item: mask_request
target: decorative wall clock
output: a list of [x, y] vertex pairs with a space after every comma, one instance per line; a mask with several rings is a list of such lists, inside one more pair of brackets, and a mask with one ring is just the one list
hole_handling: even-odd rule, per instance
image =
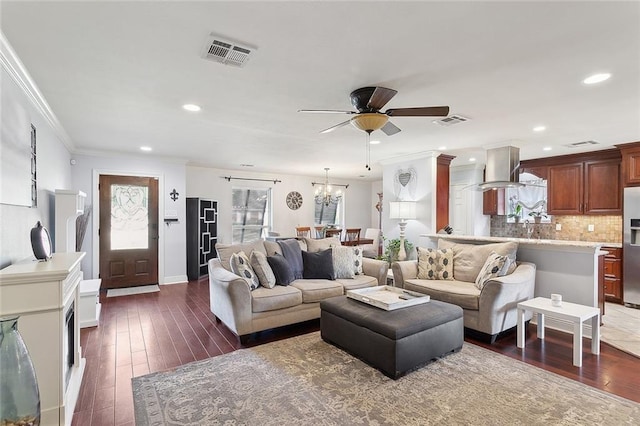
[[303, 199], [300, 193], [296, 191], [292, 191], [287, 194], [286, 199], [286, 203], [288, 207], [292, 210], [296, 210], [300, 208], [302, 205]]

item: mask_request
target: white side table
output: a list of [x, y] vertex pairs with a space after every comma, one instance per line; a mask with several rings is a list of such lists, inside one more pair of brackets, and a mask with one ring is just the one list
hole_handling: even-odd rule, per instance
[[531, 311], [537, 315], [537, 337], [544, 340], [544, 314], [557, 318], [570, 321], [574, 324], [573, 341], [573, 366], [582, 367], [582, 323], [588, 319], [591, 319], [592, 331], [592, 336], [591, 349], [593, 354], [598, 355], [600, 351], [600, 321], [599, 316], [600, 312], [599, 308], [570, 303], [563, 301], [560, 307], [552, 306], [551, 299], [539, 297], [523, 302], [517, 304], [518, 315], [517, 322], [517, 348], [524, 348], [525, 344], [525, 332], [524, 328], [525, 324], [524, 315], [525, 311]]

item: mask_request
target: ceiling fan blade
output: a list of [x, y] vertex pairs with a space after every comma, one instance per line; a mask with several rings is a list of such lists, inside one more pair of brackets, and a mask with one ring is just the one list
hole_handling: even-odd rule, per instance
[[391, 136], [401, 131], [402, 130], [389, 121], [380, 129], [388, 136]]
[[395, 90], [382, 87], [376, 87], [367, 104], [367, 108], [377, 111], [390, 101], [398, 92]]
[[353, 111], [337, 110], [298, 110], [298, 112], [305, 113], [314, 113], [341, 114], [353, 114], [357, 113]]
[[328, 133], [338, 128], [345, 126], [349, 124], [351, 120], [348, 120], [346, 121], [333, 126], [321, 131], [320, 133]]
[[449, 113], [449, 106], [437, 106], [435, 107], [427, 107], [405, 108], [390, 109], [385, 112], [386, 115], [395, 117], [408, 116], [447, 116]]

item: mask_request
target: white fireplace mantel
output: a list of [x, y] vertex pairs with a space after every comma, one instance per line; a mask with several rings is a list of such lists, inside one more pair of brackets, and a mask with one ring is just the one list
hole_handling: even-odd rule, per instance
[[[79, 305], [79, 283], [82, 277], [79, 264], [86, 253], [80, 252], [71, 253], [55, 253], [49, 261], [40, 261], [30, 260], [14, 264], [0, 271], [0, 316], [19, 316], [18, 329], [24, 340], [35, 368], [40, 393], [41, 413], [41, 425], [70, 425], [78, 396], [85, 366], [85, 360], [82, 356], [79, 340], [80, 332], [77, 310]], [[73, 322], [73, 338], [71, 354], [72, 364], [70, 368], [65, 367], [68, 356], [66, 317], [72, 305], [76, 311]]]

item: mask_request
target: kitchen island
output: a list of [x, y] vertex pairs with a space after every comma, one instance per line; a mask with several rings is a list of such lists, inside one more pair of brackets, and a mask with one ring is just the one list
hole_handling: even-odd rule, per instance
[[[535, 296], [549, 298], [552, 293], [557, 293], [562, 295], [564, 301], [600, 308], [603, 313], [604, 301], [602, 275], [600, 269], [599, 262], [603, 262], [603, 256], [606, 252], [601, 249], [604, 243], [596, 242], [533, 239], [521, 238], [452, 235], [446, 234], [425, 234], [420, 236], [419, 246], [436, 248], [438, 239], [445, 239], [456, 242], [470, 244], [481, 244], [505, 242], [518, 242], [517, 260], [529, 262], [536, 264], [536, 279]], [[546, 326], [568, 332], [572, 332], [572, 323], [549, 319]], [[590, 336], [590, 327], [585, 324], [585, 334]]]

